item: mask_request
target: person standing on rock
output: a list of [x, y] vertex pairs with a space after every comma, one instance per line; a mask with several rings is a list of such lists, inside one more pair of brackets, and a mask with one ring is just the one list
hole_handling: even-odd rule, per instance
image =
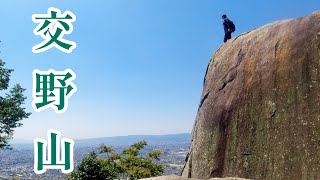
[[231, 34], [235, 31], [235, 27], [234, 23], [230, 20], [228, 19], [226, 15], [222, 15], [222, 20], [225, 34], [224, 39], [224, 43], [228, 41], [230, 38], [231, 40]]

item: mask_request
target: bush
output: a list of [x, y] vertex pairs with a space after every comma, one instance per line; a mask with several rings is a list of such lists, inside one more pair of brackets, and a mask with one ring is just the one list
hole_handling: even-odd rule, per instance
[[155, 161], [159, 161], [161, 153], [160, 151], [152, 151], [148, 153], [145, 157], [141, 155], [141, 150], [147, 146], [147, 141], [141, 141], [131, 145], [131, 146], [125, 149], [120, 153], [116, 153], [113, 147], [104, 145], [104, 144], [100, 146], [99, 151], [100, 154], [106, 154], [107, 158], [100, 158], [97, 153], [93, 151], [86, 156], [82, 160], [76, 168], [74, 172], [71, 173], [68, 179], [72, 180], [101, 179], [111, 180], [112, 179], [136, 179], [152, 177], [161, 175], [163, 172], [163, 166], [154, 162]]

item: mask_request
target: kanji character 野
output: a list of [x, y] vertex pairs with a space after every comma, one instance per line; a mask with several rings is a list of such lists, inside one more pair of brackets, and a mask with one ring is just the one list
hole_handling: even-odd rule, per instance
[[55, 109], [56, 113], [61, 113], [65, 112], [68, 106], [68, 100], [73, 94], [73, 93], [77, 91], [77, 87], [75, 85], [72, 81], [76, 78], [76, 74], [70, 69], [63, 71], [57, 71], [50, 69], [52, 70], [46, 71], [33, 70], [33, 100], [32, 104], [35, 112], [39, 112], [43, 110], [51, 107], [51, 108]]

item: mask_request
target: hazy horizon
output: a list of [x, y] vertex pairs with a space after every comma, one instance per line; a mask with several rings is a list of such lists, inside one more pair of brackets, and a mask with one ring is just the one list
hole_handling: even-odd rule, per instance
[[[191, 135], [191, 132], [187, 132], [183, 133], [182, 131], [182, 133], [166, 134], [134, 134], [124, 135], [110, 136], [94, 137], [83, 138], [75, 139], [73, 140], [89, 140], [93, 139], [110, 138], [122, 137], [139, 136], [162, 136], [179, 135]], [[10, 140], [10, 142], [15, 141], [13, 142], [18, 141], [33, 141], [34, 139], [15, 138], [14, 138]], [[41, 138], [48, 138], [45, 135]], [[62, 138], [64, 137], [62, 134]]]

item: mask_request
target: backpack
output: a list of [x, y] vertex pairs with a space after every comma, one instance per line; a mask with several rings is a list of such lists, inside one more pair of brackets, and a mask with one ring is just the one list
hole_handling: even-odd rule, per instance
[[229, 27], [232, 31], [232, 33], [235, 32], [236, 28], [234, 23], [230, 20], [229, 19], [228, 25]]

